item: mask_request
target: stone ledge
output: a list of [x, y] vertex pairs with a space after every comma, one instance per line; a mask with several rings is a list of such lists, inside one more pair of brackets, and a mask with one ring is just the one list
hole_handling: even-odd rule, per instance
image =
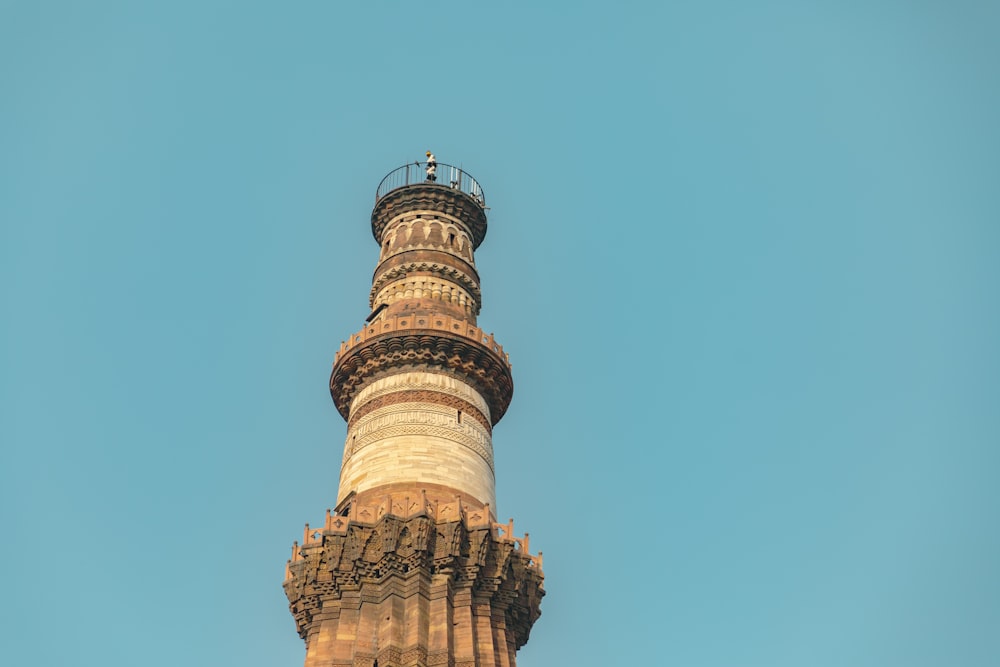
[[373, 236], [380, 246], [383, 242], [382, 235], [390, 221], [405, 212], [419, 210], [428, 210], [437, 211], [452, 217], [461, 223], [468, 230], [474, 249], [479, 247], [485, 238], [487, 227], [486, 213], [482, 206], [471, 196], [447, 185], [424, 182], [401, 187], [389, 192], [376, 203], [371, 216]]
[[436, 369], [455, 376], [469, 383], [479, 391], [489, 406], [492, 425], [497, 424], [508, 408], [513, 394], [513, 383], [508, 356], [494, 338], [463, 320], [433, 313], [428, 315], [400, 315], [389, 318], [380, 318], [342, 344], [336, 355], [330, 381], [331, 395], [340, 414], [348, 421], [352, 399], [373, 379], [382, 377], [396, 369]]

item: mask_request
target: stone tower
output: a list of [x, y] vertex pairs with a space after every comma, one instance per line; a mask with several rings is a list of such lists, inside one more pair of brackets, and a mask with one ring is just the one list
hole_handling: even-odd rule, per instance
[[508, 408], [513, 389], [509, 358], [493, 337], [476, 326], [482, 296], [473, 252], [484, 240], [487, 228], [485, 201], [481, 186], [464, 171], [436, 162], [433, 170], [428, 163], [403, 166], [387, 175], [377, 190], [370, 224], [380, 251], [369, 298], [371, 309], [364, 328], [340, 345], [329, 385], [335, 406], [348, 424], [336, 506], [318, 529], [306, 525], [302, 542], [294, 544], [283, 583], [299, 633], [306, 643], [305, 667], [351, 666], [356, 667], [514, 667], [516, 650], [526, 643], [544, 594], [541, 555], [529, 555], [528, 535], [514, 537], [513, 522], [497, 523], [492, 430]]

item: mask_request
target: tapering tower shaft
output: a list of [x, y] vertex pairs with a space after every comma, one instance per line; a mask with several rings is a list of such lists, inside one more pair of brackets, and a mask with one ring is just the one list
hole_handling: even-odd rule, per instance
[[513, 393], [510, 366], [502, 347], [475, 325], [482, 297], [473, 253], [486, 234], [486, 215], [480, 200], [458, 188], [434, 183], [418, 183], [391, 190], [378, 199], [372, 214], [372, 231], [381, 249], [370, 295], [371, 312], [366, 326], [340, 348], [331, 379], [331, 391], [337, 407], [349, 423], [337, 502], [342, 503], [352, 492], [362, 498], [375, 494], [424, 490], [451, 499], [456, 493], [471, 502], [495, 507], [492, 427], [504, 414]]
[[299, 631], [307, 644], [306, 667], [341, 665], [394, 667], [431, 665], [514, 667], [516, 650], [526, 642], [543, 596], [541, 557], [528, 554], [528, 537], [515, 538], [512, 523], [497, 524], [492, 430], [508, 408], [513, 390], [508, 356], [494, 338], [476, 326], [482, 298], [473, 252], [483, 241], [487, 227], [484, 195], [477, 182], [460, 169], [434, 164], [442, 183], [415, 177], [422, 166], [407, 165], [390, 173], [379, 187], [370, 223], [380, 251], [370, 294], [371, 311], [364, 327], [340, 345], [329, 385], [335, 405], [348, 424], [336, 509], [319, 529], [305, 528], [302, 545], [294, 545], [284, 584]]

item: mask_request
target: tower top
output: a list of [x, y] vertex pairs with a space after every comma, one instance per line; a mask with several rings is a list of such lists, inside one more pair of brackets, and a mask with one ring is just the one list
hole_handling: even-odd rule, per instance
[[377, 189], [371, 220], [374, 239], [381, 245], [383, 241], [382, 235], [391, 219], [403, 212], [429, 210], [448, 213], [467, 227], [475, 249], [484, 241], [487, 229], [485, 193], [479, 183], [463, 169], [442, 163], [429, 161], [407, 164], [390, 171], [382, 180]]

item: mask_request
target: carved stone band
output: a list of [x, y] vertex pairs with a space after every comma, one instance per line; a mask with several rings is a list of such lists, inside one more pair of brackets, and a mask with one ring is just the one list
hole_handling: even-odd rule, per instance
[[458, 334], [427, 329], [403, 329], [373, 336], [339, 353], [332, 372], [330, 384], [331, 394], [340, 414], [348, 420], [351, 401], [367, 384], [396, 370], [429, 370], [452, 375], [473, 386], [488, 403], [492, 424], [498, 423], [505, 413], [513, 394], [513, 381], [507, 360], [485, 344]]
[[357, 394], [351, 405], [351, 416], [367, 402], [389, 394], [411, 391], [430, 391], [443, 394], [469, 402], [488, 417], [490, 408], [480, 394], [469, 384], [447, 374], [422, 371], [412, 371], [395, 374], [373, 381]]
[[338, 503], [351, 491], [360, 497], [372, 490], [402, 484], [435, 485], [495, 506], [495, 477], [491, 437], [484, 427], [474, 419], [463, 419], [459, 423], [457, 411], [435, 403], [400, 403], [379, 408], [362, 417], [348, 430], [340, 476]]
[[371, 216], [372, 232], [380, 247], [383, 241], [382, 235], [389, 223], [399, 216], [413, 211], [432, 210], [439, 216], [443, 215], [466, 228], [470, 233], [474, 248], [478, 248], [484, 239], [487, 231], [486, 214], [481, 205], [469, 195], [445, 185], [429, 184], [414, 184], [390, 192], [377, 201]]
[[349, 429], [345, 447], [344, 462], [348, 461], [354, 453], [375, 442], [398, 435], [428, 435], [443, 438], [460, 444], [474, 451], [493, 469], [493, 452], [490, 434], [483, 425], [473, 418], [458, 422], [456, 411], [436, 403], [407, 402], [381, 407], [359, 418], [354, 426]]
[[378, 275], [375, 279], [369, 297], [369, 307], [374, 307], [375, 299], [379, 292], [390, 283], [415, 273], [424, 273], [438, 275], [443, 279], [454, 283], [468, 292], [472, 297], [476, 304], [475, 310], [477, 315], [481, 306], [482, 298], [481, 290], [478, 281], [478, 277], [472, 276], [453, 267], [439, 262], [414, 261], [395, 266]]
[[371, 305], [373, 309], [381, 305], [389, 305], [398, 301], [409, 300], [431, 299], [442, 302], [442, 306], [435, 307], [459, 306], [469, 315], [475, 316], [480, 312], [481, 302], [473, 298], [471, 294], [453, 282], [439, 279], [435, 281], [433, 276], [412, 276], [390, 283], [381, 288], [371, 301]]
[[437, 405], [448, 410], [450, 414], [454, 414], [460, 423], [464, 414], [466, 419], [472, 419], [479, 423], [489, 434], [492, 430], [488, 418], [470, 402], [440, 392], [425, 390], [408, 390], [399, 391], [372, 399], [352, 409], [348, 425], [349, 430], [363, 417], [381, 408], [402, 403], [428, 403]]
[[440, 215], [437, 211], [413, 211], [406, 215], [395, 218], [383, 233], [382, 250], [379, 261], [381, 262], [392, 256], [410, 249], [431, 249], [440, 250], [457, 255], [467, 262], [473, 262], [472, 247], [464, 226]]

